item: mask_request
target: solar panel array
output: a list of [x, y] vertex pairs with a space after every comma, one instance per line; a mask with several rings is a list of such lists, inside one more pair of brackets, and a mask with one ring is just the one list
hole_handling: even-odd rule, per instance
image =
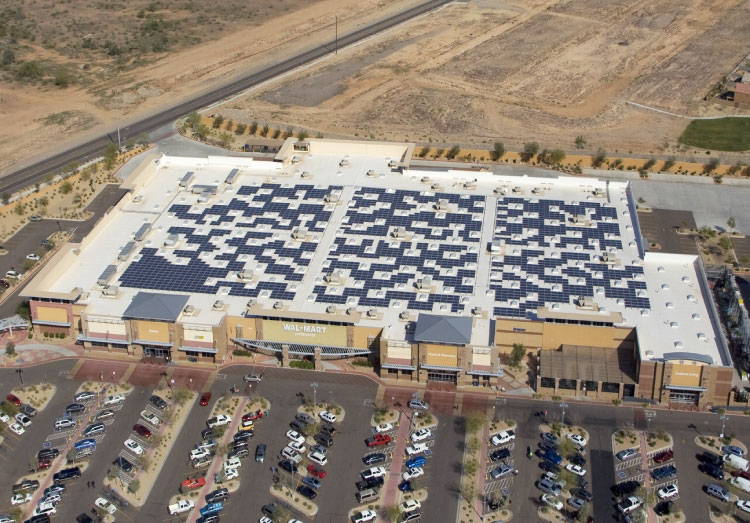
[[[148, 289], [197, 293], [216, 294], [220, 288], [227, 288], [229, 295], [255, 297], [262, 293], [271, 299], [292, 300], [295, 296], [294, 285], [301, 281], [318, 243], [291, 239], [292, 230], [303, 228], [311, 232], [323, 232], [331, 216], [324, 199], [331, 191], [342, 187], [317, 188], [311, 185], [282, 186], [278, 184], [266, 183], [241, 186], [228, 204], [196, 205], [174, 204], [168, 211], [181, 222], [166, 231], [180, 237], [177, 248], [170, 250], [147, 247], [142, 249], [137, 260], [131, 263], [120, 278], [121, 286]], [[241, 281], [237, 275], [243, 271], [253, 271], [253, 281]]]
[[[480, 243], [485, 197], [478, 195], [461, 195], [378, 188], [359, 188], [355, 193], [323, 267], [326, 274], [337, 272], [343, 275], [344, 285], [327, 285], [322, 282], [314, 287], [315, 302], [365, 307], [393, 307], [399, 301], [409, 310], [431, 311], [435, 308], [456, 313], [464, 311], [464, 304], [473, 294]], [[428, 293], [417, 289], [417, 283], [431, 277], [431, 288]], [[402, 229], [401, 238], [393, 236], [398, 229]]]
[[626, 308], [649, 308], [649, 301], [645, 292], [646, 286], [642, 267], [635, 265], [616, 266], [602, 261], [601, 255], [613, 248], [619, 253], [623, 248], [616, 208], [588, 201], [571, 203], [560, 200], [534, 200], [518, 197], [505, 197], [498, 200], [494, 238], [504, 244], [503, 252], [491, 258], [490, 288], [494, 291], [496, 306], [493, 313], [500, 316], [535, 318], [536, 308], [554, 303], [567, 304], [578, 297], [592, 297], [599, 295], [618, 300]]

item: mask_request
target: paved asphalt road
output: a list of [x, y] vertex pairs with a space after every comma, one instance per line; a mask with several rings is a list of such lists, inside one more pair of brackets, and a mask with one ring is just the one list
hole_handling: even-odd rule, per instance
[[[145, 132], [147, 133], [186, 114], [288, 72], [318, 59], [332, 52], [336, 45], [333, 40], [324, 44], [217, 88], [209, 92], [173, 106], [157, 114], [148, 117], [120, 129], [121, 139], [125, 140]], [[0, 193], [14, 192], [30, 185], [44, 176], [72, 162], [83, 162], [98, 156], [107, 145], [116, 141], [116, 135], [106, 134], [18, 170], [0, 179]], [[446, 4], [450, 0], [430, 0], [424, 3], [345, 35], [338, 38], [338, 48], [346, 47], [387, 29]]]

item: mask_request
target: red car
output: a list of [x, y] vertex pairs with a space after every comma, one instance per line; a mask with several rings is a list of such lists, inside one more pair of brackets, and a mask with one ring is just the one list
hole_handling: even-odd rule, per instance
[[263, 417], [264, 415], [263, 411], [259, 409], [259, 410], [256, 411], [252, 413], [248, 413], [242, 416], [242, 421], [254, 421], [259, 419]]
[[375, 434], [365, 440], [367, 446], [370, 447], [380, 446], [389, 444], [392, 440], [391, 436], [387, 434]]
[[137, 424], [133, 426], [132, 430], [137, 434], [142, 437], [146, 438], [150, 438], [152, 434], [150, 430], [144, 426], [140, 424]]
[[207, 406], [212, 396], [211, 392], [204, 392], [201, 396], [200, 401], [200, 405], [203, 406]]
[[206, 483], [205, 477], [201, 477], [197, 478], [189, 478], [185, 480], [181, 483], [181, 488], [187, 490], [192, 490], [202, 488]]
[[669, 450], [667, 450], [656, 454], [653, 458], [654, 462], [657, 463], [663, 463], [669, 461], [673, 458], [673, 451]]
[[22, 403], [20, 399], [16, 396], [12, 394], [8, 394], [6, 398], [6, 400], [13, 404], [14, 405], [20, 407]]
[[319, 468], [312, 464], [307, 465], [307, 470], [310, 475], [317, 478], [322, 479], [326, 477], [327, 476], [327, 472], [323, 469]]
[[735, 477], [741, 477], [750, 480], [750, 473], [740, 470], [734, 470], [730, 473]]
[[39, 460], [38, 465], [38, 470], [43, 470], [49, 468], [51, 465], [52, 461], [48, 459], [43, 459], [45, 460]]

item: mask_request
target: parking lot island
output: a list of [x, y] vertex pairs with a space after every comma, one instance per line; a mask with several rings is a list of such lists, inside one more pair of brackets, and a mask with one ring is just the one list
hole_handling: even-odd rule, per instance
[[40, 412], [44, 410], [57, 391], [57, 387], [50, 383], [41, 383], [39, 384], [29, 385], [22, 387], [13, 389], [11, 393], [20, 399], [22, 403], [25, 403], [30, 405]]

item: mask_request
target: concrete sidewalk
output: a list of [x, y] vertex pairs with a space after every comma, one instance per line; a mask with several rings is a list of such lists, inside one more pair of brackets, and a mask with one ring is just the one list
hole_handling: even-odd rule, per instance
[[404, 461], [405, 451], [408, 441], [411, 424], [405, 413], [401, 412], [399, 418], [399, 426], [395, 438], [396, 440], [393, 452], [391, 464], [383, 486], [383, 492], [381, 500], [381, 506], [385, 507], [389, 507], [396, 504], [399, 494], [398, 485], [401, 479], [401, 471]]

